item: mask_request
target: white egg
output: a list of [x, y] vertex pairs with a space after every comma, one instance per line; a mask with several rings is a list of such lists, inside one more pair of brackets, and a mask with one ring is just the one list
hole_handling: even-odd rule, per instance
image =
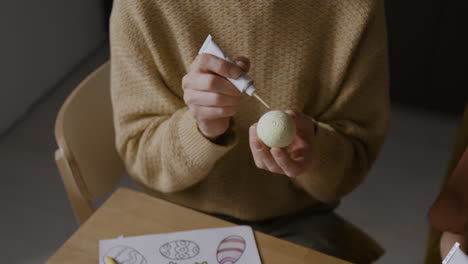
[[266, 112], [259, 120], [257, 127], [257, 133], [258, 137], [262, 140], [264, 144], [270, 147], [278, 147], [280, 148], [285, 147], [292, 143], [295, 137], [296, 131], [296, 125], [294, 120], [287, 113], [277, 110]]

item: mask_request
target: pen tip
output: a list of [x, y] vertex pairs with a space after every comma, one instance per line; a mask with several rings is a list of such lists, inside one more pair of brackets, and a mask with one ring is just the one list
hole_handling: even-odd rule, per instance
[[271, 109], [269, 105], [256, 93], [253, 93], [253, 96], [264, 105], [267, 109]]

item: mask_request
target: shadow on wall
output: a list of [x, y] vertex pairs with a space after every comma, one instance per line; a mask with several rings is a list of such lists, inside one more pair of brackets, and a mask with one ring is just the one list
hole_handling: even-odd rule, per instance
[[111, 13], [113, 2], [113, 0], [101, 0], [102, 19], [102, 23], [106, 25], [107, 32], [109, 32], [109, 18]]
[[83, 0], [77, 1], [46, 0], [42, 1], [3, 1], [0, 10], [0, 30], [2, 37], [0, 43], [1, 56], [0, 67], [2, 86], [0, 90], [0, 136], [31, 109], [38, 101], [76, 71], [77, 67], [98, 48], [107, 43], [108, 35], [108, 19], [112, 4], [111, 0]]
[[433, 110], [461, 115], [467, 100], [468, 88], [468, 16], [468, 1], [462, 0], [449, 1], [441, 0], [416, 0], [412, 1], [400, 0], [386, 0], [386, 6], [387, 20], [389, 35], [391, 86], [391, 93], [392, 101]]

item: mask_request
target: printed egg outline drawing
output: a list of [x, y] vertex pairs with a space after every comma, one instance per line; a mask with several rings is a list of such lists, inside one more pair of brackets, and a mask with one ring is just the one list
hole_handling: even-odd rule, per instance
[[216, 257], [219, 264], [233, 264], [237, 262], [242, 256], [246, 248], [246, 242], [241, 236], [233, 235], [227, 237], [222, 240], [218, 246], [216, 253]]
[[120, 264], [148, 264], [148, 263], [144, 256], [139, 252], [135, 249], [131, 247], [122, 245], [117, 246], [113, 247], [107, 251], [103, 257], [103, 263], [106, 264], [105, 258], [110, 257], [115, 260]]
[[200, 253], [200, 248], [197, 243], [189, 240], [175, 240], [166, 243], [162, 245], [159, 249], [160, 254], [168, 259], [175, 260], [184, 260], [192, 258], [196, 256]]

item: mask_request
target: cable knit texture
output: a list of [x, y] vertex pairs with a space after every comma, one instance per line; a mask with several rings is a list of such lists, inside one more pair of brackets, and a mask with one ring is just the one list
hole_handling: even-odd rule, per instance
[[[115, 122], [117, 148], [131, 176], [153, 195], [199, 210], [227, 215], [246, 220], [261, 220], [297, 211], [320, 201], [328, 202], [338, 200], [360, 184], [378, 154], [388, 127], [389, 109], [386, 36], [382, 1], [362, 0], [306, 0], [273, 1], [257, 0], [199, 0], [195, 1], [163, 0], [115, 0], [111, 20], [111, 88]], [[181, 81], [209, 33], [230, 57], [245, 56], [251, 59], [250, 76], [255, 80], [257, 91], [274, 109], [293, 109], [313, 117], [318, 126], [314, 141], [315, 158], [310, 169], [293, 180], [283, 175], [279, 175], [256, 168], [248, 145], [248, 128], [265, 112], [265, 108], [252, 97], [244, 96], [234, 117], [234, 130], [226, 145], [218, 145], [208, 140], [198, 131], [196, 122], [184, 103]]]

